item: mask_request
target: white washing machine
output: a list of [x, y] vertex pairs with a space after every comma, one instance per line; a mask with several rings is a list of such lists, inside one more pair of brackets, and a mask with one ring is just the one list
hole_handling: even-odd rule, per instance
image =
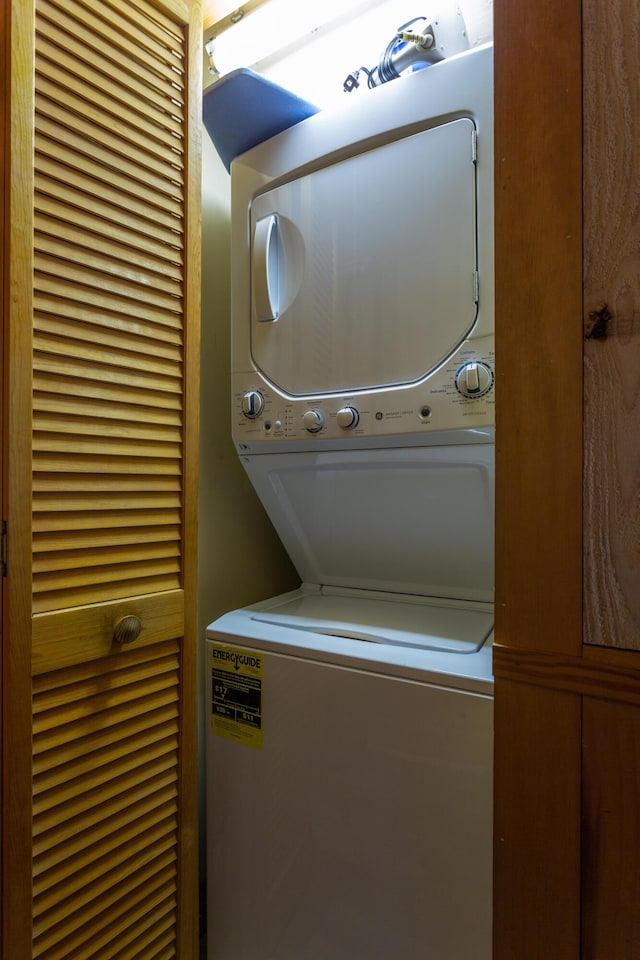
[[380, 88], [343, 110], [318, 114], [237, 158], [232, 165], [233, 435], [242, 463], [302, 579], [299, 590], [220, 617], [206, 632], [211, 679], [207, 749], [208, 960], [487, 960], [491, 957], [493, 520], [493, 193], [491, 47], [470, 51]]

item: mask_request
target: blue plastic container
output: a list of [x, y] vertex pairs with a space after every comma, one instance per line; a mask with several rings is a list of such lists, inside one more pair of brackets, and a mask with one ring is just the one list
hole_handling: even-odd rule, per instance
[[236, 156], [318, 112], [319, 108], [287, 90], [246, 68], [240, 68], [222, 77], [205, 90], [203, 98], [203, 123], [227, 170]]

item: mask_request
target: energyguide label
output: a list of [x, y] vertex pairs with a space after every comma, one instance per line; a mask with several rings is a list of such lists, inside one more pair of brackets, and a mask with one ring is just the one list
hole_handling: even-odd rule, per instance
[[211, 685], [212, 695], [211, 726], [213, 733], [229, 740], [261, 750], [263, 742], [262, 712], [263, 658], [261, 653], [214, 642], [211, 649]]

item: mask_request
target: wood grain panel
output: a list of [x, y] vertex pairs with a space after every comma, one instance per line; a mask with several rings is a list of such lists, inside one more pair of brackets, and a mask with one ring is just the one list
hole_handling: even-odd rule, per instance
[[[33, 610], [37, 613], [179, 588], [182, 582], [180, 539], [183, 497], [174, 466], [181, 459], [183, 434], [182, 407], [158, 405], [152, 417], [136, 414], [145, 403], [124, 403], [118, 392], [87, 404], [86, 382], [103, 381], [108, 370], [112, 385], [135, 390], [139, 370], [155, 378], [155, 391], [184, 394], [182, 341], [168, 349], [158, 332], [182, 322], [185, 297], [181, 278], [170, 280], [155, 263], [133, 268], [127, 251], [96, 225], [76, 225], [76, 209], [87, 209], [82, 198], [95, 199], [118, 222], [123, 211], [138, 218], [136, 229], [173, 248], [182, 248], [186, 200], [183, 187], [171, 176], [159, 177], [154, 162], [147, 177], [143, 138], [166, 143], [173, 151], [184, 136], [183, 106], [173, 94], [181, 86], [184, 55], [180, 33], [168, 34], [158, 55], [174, 78], [157, 84], [158, 56], [147, 58], [159, 41], [123, 15], [124, 8], [88, 5], [80, 0], [41, 0], [36, 23], [36, 89], [40, 98], [57, 104], [66, 114], [36, 113], [36, 155], [37, 185], [64, 210], [65, 239], [35, 225], [34, 450], [33, 521], [34, 543]], [[45, 469], [39, 458], [62, 452], [68, 466], [73, 457], [93, 453], [103, 461], [97, 486], [86, 473], [83, 484], [58, 483], [60, 474]], [[84, 540], [85, 532], [107, 527], [128, 531], [109, 564], [105, 555], [94, 560]], [[94, 157], [90, 138], [73, 122], [95, 123], [96, 111], [115, 112], [109, 145]], [[53, 17], [58, 43], [68, 34], [85, 48], [84, 64], [67, 53], [51, 60], [51, 37], [44, 32]], [[141, 482], [138, 491], [126, 482], [120, 490], [112, 457], [131, 460], [130, 470]], [[169, 546], [163, 550], [142, 535], [147, 526], [174, 527]], [[170, 488], [157, 487], [158, 474], [145, 486], [145, 460], [163, 463]], [[136, 165], [118, 163], [133, 130], [140, 150]], [[111, 57], [119, 61], [119, 77], [103, 77], [103, 63]], [[99, 67], [85, 59], [96, 45], [104, 44]], [[72, 358], [74, 365], [63, 381], [57, 358]], [[57, 551], [46, 550], [39, 537], [57, 537]], [[65, 394], [47, 392], [57, 374]], [[97, 232], [102, 249], [99, 253], [89, 240]], [[146, 106], [145, 89], [153, 90], [153, 106]], [[64, 304], [78, 305], [68, 316]]]
[[[41, 862], [37, 853], [34, 862], [34, 957], [59, 958], [105, 956], [106, 943], [113, 944], [108, 932], [157, 891], [163, 891], [159, 903], [175, 905], [178, 821], [174, 806], [165, 809], [161, 819], [137, 816], [136, 800], [147, 783], [151, 792], [179, 776], [179, 743], [176, 728], [180, 678], [178, 645], [160, 645], [155, 658], [148, 651], [135, 667], [127, 653], [41, 676], [34, 683], [34, 835], [50, 837], [62, 823], [73, 824], [77, 834], [82, 822], [88, 823], [83, 844], [48, 843]], [[119, 704], [126, 715], [115, 727], [120, 736], [118, 750], [112, 740], [99, 745], [93, 732], [85, 743], [83, 720], [91, 719], [96, 730], [96, 717], [104, 716], [111, 725]], [[174, 714], [158, 725], [157, 692], [173, 690]], [[113, 806], [129, 810], [129, 822], [114, 836]], [[73, 746], [75, 757], [58, 750], [61, 741]]]
[[184, 68], [181, 33], [174, 29], [172, 38], [168, 31], [164, 33], [165, 40], [174, 42], [159, 43], [159, 34], [153, 30], [154, 18], [148, 15], [149, 5], [140, 3], [132, 4], [127, 17], [125, 4], [110, 4], [90, 5], [72, 0], [39, 0], [38, 9], [39, 15], [61, 25], [68, 34], [81, 40], [86, 50], [93, 50], [97, 58], [104, 57], [120, 65], [125, 64], [126, 71], [135, 76], [137, 67], [148, 73], [147, 82], [151, 87], [164, 81], [172, 87], [181, 85]]
[[580, 953], [580, 759], [581, 697], [497, 678], [495, 686], [495, 790], [496, 803], [494, 829], [494, 960], [561, 960], [578, 960]]
[[[129, 652], [128, 663], [135, 663], [135, 651], [140, 647], [184, 636], [184, 601], [179, 591], [170, 590], [165, 593], [157, 593], [100, 604], [94, 604], [58, 612], [44, 613], [33, 617], [33, 644], [32, 655], [34, 675], [105, 657], [119, 649], [113, 642], [113, 627], [120, 618], [131, 614], [139, 617], [142, 623], [142, 632]], [[149, 652], [139, 654], [144, 657], [149, 656]]]
[[[13, 764], [3, 780], [3, 948], [8, 960], [37, 957], [53, 960], [195, 956], [197, 923], [195, 592], [194, 559], [195, 547], [199, 292], [199, 155], [201, 40], [199, 1], [165, 0], [14, 0], [10, 7], [11, 97], [9, 304], [9, 518], [13, 536], [9, 645], [3, 657], [10, 731], [2, 733]], [[129, 612], [141, 618], [142, 634], [128, 649], [112, 641], [114, 623]]]
[[638, 960], [640, 956], [640, 829], [640, 711], [638, 707], [585, 697], [583, 735], [584, 775], [583, 784], [583, 960]]
[[30, 491], [31, 459], [30, 450], [32, 378], [32, 294], [33, 272], [32, 226], [33, 174], [33, 13], [31, 3], [20, 0], [3, 3], [1, 16], [9, 16], [10, 40], [7, 56], [0, 68], [7, 71], [11, 110], [7, 158], [11, 189], [5, 181], [10, 227], [7, 237], [6, 285], [4, 305], [8, 310], [6, 333], [7, 366], [3, 373], [3, 392], [7, 407], [3, 424], [8, 445], [5, 498], [12, 540], [11, 565], [4, 595], [6, 636], [3, 654], [3, 716], [11, 721], [2, 724], [4, 764], [3, 772], [2, 915], [2, 957], [12, 960], [31, 956], [31, 861], [31, 671], [30, 667], [31, 587], [31, 504]]
[[640, 155], [637, 149], [637, 119], [640, 114], [640, 11], [637, 5], [618, 0], [603, 5], [595, 0], [584, 0], [585, 157], [585, 643], [640, 650], [640, 501], [638, 494], [640, 479], [640, 276], [637, 251], [640, 243]]
[[[0, 421], [2, 425], [0, 435], [0, 505], [2, 517], [6, 519], [6, 481], [5, 468], [7, 448], [6, 423], [6, 396], [5, 385], [8, 379], [8, 359], [5, 355], [5, 330], [9, 330], [9, 316], [6, 308], [7, 296], [7, 236], [9, 228], [8, 207], [8, 198], [6, 189], [8, 165], [9, 145], [8, 131], [9, 127], [10, 105], [9, 89], [10, 85], [9, 73], [4, 65], [10, 61], [10, 4], [5, 3], [0, 10], [0, 78], [0, 357], [0, 370], [2, 374], [2, 386], [0, 390]], [[0, 649], [3, 658], [7, 646], [5, 634], [5, 624], [4, 577], [0, 577]], [[0, 811], [4, 811], [4, 797], [3, 788], [4, 770], [7, 760], [4, 737], [0, 731]], [[0, 657], [0, 715], [6, 717], [3, 705], [4, 676], [2, 662]], [[0, 844], [0, 878], [4, 878], [2, 844]], [[2, 929], [2, 901], [0, 897], [0, 929]], [[2, 939], [0, 935], [0, 955], [2, 952]]]
[[494, 9], [495, 65], [496, 405], [496, 639], [506, 646], [578, 655], [581, 649], [582, 585], [581, 567], [582, 407], [581, 77], [581, 5], [579, 0], [539, 0], [535, 3], [503, 0]]
[[599, 696], [640, 705], [640, 656], [635, 652], [627, 652], [621, 656], [600, 656], [602, 648], [592, 648], [594, 653], [588, 652], [584, 657], [569, 657], [531, 650], [510, 649], [498, 645], [493, 648], [494, 672], [496, 676], [508, 680], [517, 680], [562, 691], [595, 697]]
[[96, 218], [114, 226], [109, 226], [108, 233], [113, 237], [119, 234], [129, 238], [129, 244], [134, 247], [140, 246], [158, 250], [160, 244], [164, 244], [164, 255], [170, 260], [173, 253], [172, 247], [181, 248], [180, 235], [173, 229], [169, 229], [136, 215], [125, 204], [115, 207], [102, 201], [98, 194], [91, 195], [86, 192], [74, 190], [61, 180], [48, 178], [38, 173], [35, 182], [36, 192], [36, 206], [40, 209], [49, 209], [55, 211], [65, 223], [69, 221], [71, 210], [78, 224], [85, 223], [90, 229], [92, 222], [95, 229]]

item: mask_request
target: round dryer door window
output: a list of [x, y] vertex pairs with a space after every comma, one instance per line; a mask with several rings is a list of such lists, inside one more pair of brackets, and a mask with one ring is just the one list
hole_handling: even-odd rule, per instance
[[470, 333], [477, 315], [476, 188], [474, 154], [475, 124], [463, 117], [419, 132], [331, 164], [255, 197], [251, 209], [252, 274], [251, 347], [254, 364], [273, 385], [291, 396], [322, 395], [418, 382], [447, 359]]

